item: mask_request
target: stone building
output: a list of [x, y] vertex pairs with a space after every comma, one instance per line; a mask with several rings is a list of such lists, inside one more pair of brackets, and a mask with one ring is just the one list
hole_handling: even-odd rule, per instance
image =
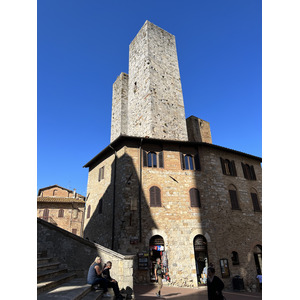
[[209, 123], [194, 116], [185, 119], [185, 115], [175, 41], [175, 37], [147, 20], [129, 47], [129, 74], [122, 73], [113, 85], [111, 143], [83, 167], [89, 168], [86, 208], [84, 227], [84, 237], [120, 253], [136, 255], [134, 266], [134, 281], [139, 282], [149, 282], [153, 280], [153, 265], [156, 258], [161, 256], [166, 274], [165, 279], [175, 286], [197, 286], [203, 282], [201, 276], [204, 267], [211, 263], [215, 266], [217, 275], [222, 277], [227, 287], [232, 287], [236, 275], [242, 276], [246, 289], [252, 288], [256, 282], [256, 275], [262, 271], [261, 253], [262, 247], [261, 219], [262, 197], [261, 185], [262, 181], [261, 158], [213, 144]]
[[43, 188], [38, 191], [37, 204], [37, 216], [42, 219], [68, 231], [79, 236], [83, 236], [83, 223], [85, 204], [85, 197], [77, 193], [75, 189], [72, 191], [57, 185], [53, 185], [48, 187]]

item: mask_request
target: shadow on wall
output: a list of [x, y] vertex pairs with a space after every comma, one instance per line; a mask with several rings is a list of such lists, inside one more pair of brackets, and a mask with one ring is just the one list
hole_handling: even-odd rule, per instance
[[[132, 158], [126, 153], [118, 157], [115, 152], [113, 161], [111, 165], [110, 180], [109, 184], [102, 194], [100, 194], [99, 199], [90, 198], [93, 202], [98, 201], [93, 211], [91, 202], [87, 201], [87, 211], [91, 204], [91, 214], [85, 227], [84, 232], [84, 237], [120, 253], [125, 254], [135, 254], [145, 248], [144, 242], [145, 236], [153, 229], [159, 228], [152, 217], [152, 216], [142, 188], [141, 176], [142, 172], [142, 164], [138, 161], [135, 165]], [[90, 167], [89, 173], [99, 166], [99, 160], [94, 166]], [[105, 166], [105, 176], [109, 176], [108, 173], [109, 166]], [[140, 159], [141, 150], [138, 150]], [[132, 147], [132, 151], [137, 150]]]

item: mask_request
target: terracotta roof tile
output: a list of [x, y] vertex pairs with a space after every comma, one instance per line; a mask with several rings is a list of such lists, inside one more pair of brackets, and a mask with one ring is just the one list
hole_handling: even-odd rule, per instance
[[52, 202], [69, 203], [75, 202], [78, 203], [84, 203], [86, 202], [82, 199], [67, 197], [37, 197], [37, 201], [40, 202]]

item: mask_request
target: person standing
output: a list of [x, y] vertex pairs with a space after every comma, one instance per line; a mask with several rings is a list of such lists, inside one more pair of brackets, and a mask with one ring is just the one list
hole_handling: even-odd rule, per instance
[[217, 276], [215, 274], [215, 270], [213, 267], [209, 267], [207, 271], [208, 278], [207, 279], [208, 300], [223, 300], [224, 298], [222, 291], [224, 288], [224, 284], [222, 280]]
[[156, 294], [157, 297], [161, 297], [162, 282], [162, 273], [161, 260], [162, 259], [158, 258], [157, 257], [156, 262], [154, 269], [155, 278], [158, 283], [158, 290]]
[[87, 283], [92, 285], [95, 289], [99, 289], [98, 287], [99, 285], [102, 289], [103, 287], [103, 297], [111, 297], [111, 295], [106, 291], [108, 291], [107, 284], [107, 280], [102, 277], [101, 264], [101, 259], [100, 257], [96, 257], [94, 261], [89, 268], [89, 269], [87, 277]]
[[102, 275], [107, 281], [107, 287], [112, 288], [114, 288], [113, 289], [116, 299], [121, 299], [125, 298], [121, 295], [119, 288], [118, 283], [115, 279], [111, 278], [110, 274], [110, 270], [112, 266], [112, 262], [110, 261], [108, 261], [104, 267], [103, 272], [102, 270]]

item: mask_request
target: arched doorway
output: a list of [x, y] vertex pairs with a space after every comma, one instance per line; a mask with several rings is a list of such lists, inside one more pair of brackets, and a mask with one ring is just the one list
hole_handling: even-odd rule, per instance
[[258, 245], [255, 246], [253, 250], [255, 263], [257, 272], [257, 275], [261, 275], [262, 273], [262, 246], [258, 244]]
[[154, 268], [156, 261], [157, 258], [160, 258], [163, 263], [163, 261], [165, 257], [164, 253], [165, 251], [163, 236], [162, 238], [160, 235], [156, 235], [152, 237], [151, 238], [149, 242], [149, 246], [150, 274], [150, 281], [155, 281]]
[[[198, 285], [201, 285], [206, 284], [207, 276], [204, 275], [203, 271], [207, 270], [208, 265], [207, 244], [206, 238], [202, 235], [198, 235], [196, 236], [195, 236], [193, 244], [194, 244], [194, 251], [196, 268]], [[205, 266], [207, 268], [204, 270]]]

